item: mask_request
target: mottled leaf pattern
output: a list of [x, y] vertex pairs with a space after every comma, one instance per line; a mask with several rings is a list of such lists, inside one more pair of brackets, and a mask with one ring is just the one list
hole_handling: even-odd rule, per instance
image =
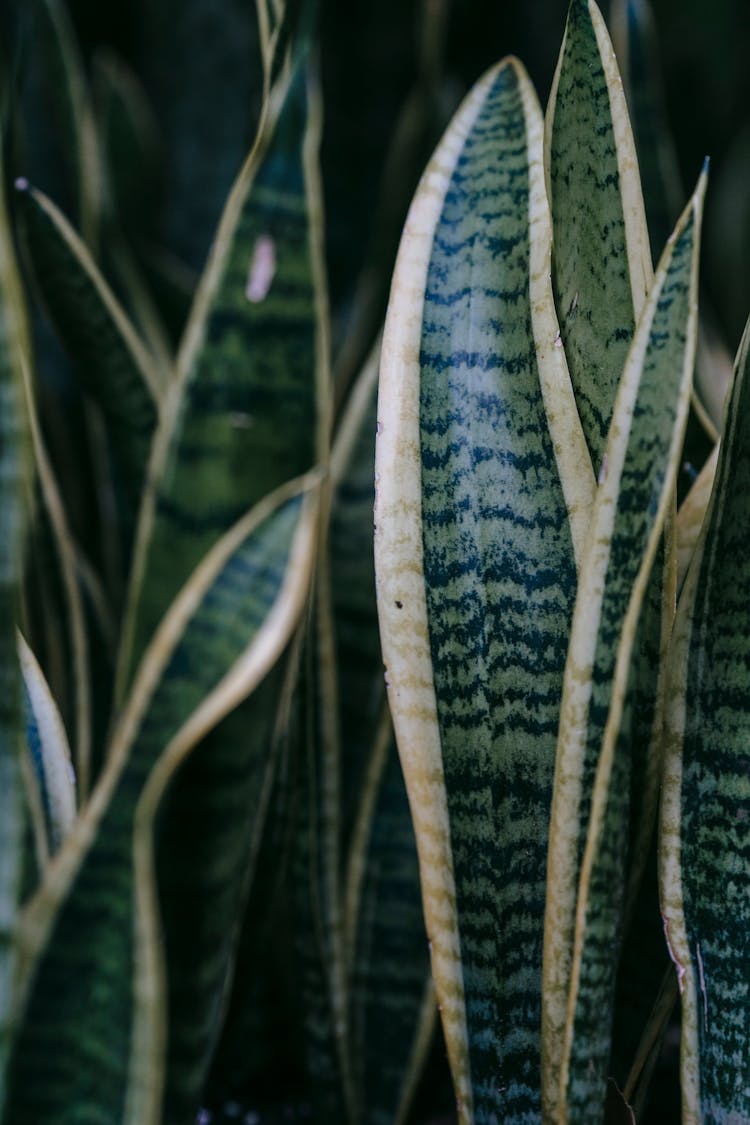
[[137, 662], [175, 592], [207, 549], [253, 503], [284, 481], [310, 468], [318, 457], [325, 428], [326, 359], [317, 162], [319, 107], [313, 78], [304, 57], [299, 59], [288, 85], [276, 90], [277, 111], [240, 175], [228, 201], [179, 356], [177, 379], [167, 396], [150, 466], [151, 487], [147, 490], [141, 512], [120, 667], [119, 689], [122, 694]]
[[[23, 950], [27, 976], [37, 958], [24, 1023], [16, 1041], [7, 1122], [74, 1122], [85, 1111], [134, 1124], [158, 1123], [163, 1079], [162, 1033], [164, 996], [152, 854], [153, 817], [175, 769], [199, 739], [252, 689], [280, 652], [302, 607], [310, 570], [315, 511], [296, 486], [284, 488], [249, 513], [222, 538], [179, 595], [146, 654], [113, 739], [106, 772], [60, 854], [56, 867], [26, 911]], [[82, 989], [89, 999], [84, 1007], [78, 1002]]]
[[671, 498], [688, 409], [697, 325], [697, 259], [705, 180], [704, 174], [666, 249], [629, 352], [617, 396], [572, 625], [563, 696], [550, 833], [544, 965], [545, 1106], [559, 1120], [598, 1122], [605, 1096], [617, 947], [622, 923], [627, 838], [630, 755], [628, 749], [627, 688], [639, 618]]
[[635, 150], [622, 87], [604, 22], [594, 0], [572, 0], [546, 118], [546, 167], [554, 236], [553, 285], [561, 332], [579, 412], [596, 473], [600, 472], [619, 376], [653, 275]]
[[740, 346], [712, 499], [683, 592], [670, 653], [670, 684], [662, 822], [661, 889], [665, 928], [678, 975], [682, 1000], [681, 1058], [684, 1123], [743, 1121], [750, 1116], [750, 1087], [747, 1062], [750, 1049], [749, 900], [750, 861], [746, 823], [750, 810], [750, 764], [748, 760], [750, 701], [747, 682], [748, 640], [746, 613], [748, 498], [750, 486], [747, 456], [750, 420], [750, 325]]

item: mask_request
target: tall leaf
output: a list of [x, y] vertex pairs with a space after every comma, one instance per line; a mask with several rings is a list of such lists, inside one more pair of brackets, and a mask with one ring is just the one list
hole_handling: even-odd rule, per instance
[[544, 963], [545, 1108], [551, 1118], [562, 1121], [599, 1121], [604, 1103], [611, 1030], [613, 992], [623, 909], [631, 760], [627, 708], [632, 656], [645, 595], [672, 496], [688, 408], [697, 328], [697, 268], [701, 215], [706, 181], [705, 172], [666, 249], [631, 345], [618, 392], [581, 575], [566, 664], [550, 829]]
[[7, 1122], [71, 1123], [86, 1115], [144, 1125], [160, 1122], [164, 1059], [164, 981], [153, 855], [154, 817], [175, 770], [200, 739], [254, 688], [280, 655], [300, 614], [308, 586], [317, 518], [311, 480], [305, 479], [282, 488], [251, 511], [222, 537], [179, 593], [143, 659], [126, 706], [114, 732], [106, 770], [38, 892], [25, 911], [21, 931], [22, 979], [29, 991], [14, 1056]]
[[554, 236], [553, 285], [561, 332], [580, 416], [597, 475], [600, 471], [619, 378], [653, 273], [637, 161], [626, 103], [613, 51], [602, 16], [593, 0], [571, 0], [565, 34], [546, 114], [545, 159]]
[[309, 58], [302, 54], [289, 80], [277, 88], [267, 123], [229, 198], [179, 355], [176, 381], [169, 390], [155, 442], [139, 525], [119, 672], [119, 697], [123, 693], [136, 664], [170, 600], [198, 560], [244, 509], [282, 482], [309, 469], [325, 450], [327, 375], [325, 300], [321, 246], [321, 209], [317, 167], [321, 109]]
[[462, 1121], [512, 1120], [539, 1114], [542, 926], [547, 832], [560, 692], [576, 583], [576, 565], [593, 496], [594, 479], [565, 364], [549, 282], [551, 230], [542, 165], [542, 121], [536, 98], [520, 65], [511, 59], [490, 71], [474, 88], [452, 123], [423, 178], [407, 222], [394, 279], [384, 342], [378, 417], [376, 540], [379, 609], [390, 704], [414, 819], [434, 977]]
[[750, 861], [746, 823], [750, 808], [748, 638], [746, 600], [749, 477], [747, 451], [750, 434], [750, 322], [740, 346], [711, 501], [682, 595], [670, 653], [670, 689], [667, 714], [664, 789], [661, 824], [661, 891], [665, 930], [677, 971], [682, 1001], [681, 1071], [683, 1123], [742, 1121], [750, 1117], [750, 1089], [747, 1062], [750, 1045], [750, 983], [748, 950]]

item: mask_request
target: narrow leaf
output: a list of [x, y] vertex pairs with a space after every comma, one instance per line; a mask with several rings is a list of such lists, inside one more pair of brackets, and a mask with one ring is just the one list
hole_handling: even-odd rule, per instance
[[20, 632], [18, 638], [18, 651], [23, 679], [27, 741], [44, 813], [47, 841], [47, 851], [50, 856], [57, 851], [72, 827], [76, 814], [75, 782], [69, 745], [59, 712], [37, 660]]
[[[106, 771], [49, 872], [44, 884], [25, 911], [21, 933], [22, 979], [30, 990], [15, 1053], [8, 1122], [71, 1123], [86, 1114], [136, 1125], [159, 1123], [164, 1067], [164, 969], [161, 959], [153, 860], [153, 831], [156, 812], [175, 770], [198, 741], [254, 688], [279, 657], [301, 612], [309, 581], [316, 523], [315, 481], [304, 479], [285, 486], [242, 518], [213, 548], [178, 595], [144, 657], [111, 744]], [[89, 998], [85, 1007], [77, 1002], [82, 992]]]
[[462, 1121], [485, 1121], [539, 1114], [539, 1019], [546, 842], [562, 675], [576, 584], [576, 558], [584, 540], [595, 485], [559, 338], [549, 279], [551, 228], [543, 180], [541, 114], [524, 70], [511, 59], [490, 71], [471, 92], [442, 141], [414, 199], [399, 253], [383, 347], [377, 459], [376, 559], [379, 611], [391, 709], [414, 820], [434, 978]]
[[546, 114], [545, 159], [554, 238], [553, 285], [561, 335], [583, 427], [597, 476], [601, 468], [618, 383], [632, 337], [653, 275], [637, 161], [625, 99], [613, 51], [602, 16], [593, 0], [571, 0], [564, 39]]
[[169, 390], [155, 443], [139, 525], [119, 670], [119, 697], [170, 600], [200, 558], [244, 510], [282, 482], [309, 469], [324, 452], [326, 440], [327, 350], [320, 200], [317, 165], [320, 124], [319, 97], [308, 62], [300, 58], [289, 82], [276, 91], [275, 107], [229, 198], [179, 355], [177, 379]]
[[628, 817], [629, 769], [627, 691], [639, 618], [671, 500], [688, 408], [696, 341], [698, 245], [706, 177], [705, 172], [663, 255], [628, 356], [618, 392], [579, 587], [566, 666], [550, 831], [544, 961], [545, 1110], [557, 1121], [599, 1121], [605, 1096], [618, 937], [622, 923]]
[[55, 327], [75, 366], [83, 390], [98, 404], [104, 416], [115, 464], [126, 499], [131, 526], [139, 506], [151, 441], [156, 424], [162, 379], [147, 351], [86, 248], [60, 211], [42, 194], [19, 182], [20, 204], [25, 242], [38, 286]]
[[706, 1121], [728, 1122], [749, 1119], [750, 1107], [747, 1061], [750, 1048], [749, 903], [747, 891], [750, 867], [746, 821], [750, 811], [748, 644], [746, 600], [748, 504], [750, 493], [747, 456], [750, 420], [750, 322], [740, 346], [712, 497], [682, 595], [670, 653], [670, 690], [667, 714], [664, 789], [661, 824], [661, 891], [665, 930], [677, 971], [682, 1003], [681, 1073], [683, 1122], [693, 1125]]

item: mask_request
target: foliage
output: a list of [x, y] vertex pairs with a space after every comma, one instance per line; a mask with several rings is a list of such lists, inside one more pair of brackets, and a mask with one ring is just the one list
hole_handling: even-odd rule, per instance
[[[220, 21], [206, 0], [143, 5], [131, 59], [90, 46], [82, 4], [35, 0], [2, 17], [0, 251], [0, 801], [0, 1119], [8, 1125], [176, 1125], [249, 1110], [345, 1125], [421, 1122], [457, 1101], [459, 1121], [608, 1121], [633, 1110], [640, 1121], [678, 988], [681, 992], [683, 1121], [750, 1118], [748, 1090], [746, 644], [744, 599], [747, 330], [723, 421], [731, 368], [714, 318], [698, 310], [698, 260], [707, 171], [680, 216], [647, 13], [641, 2], [612, 3], [610, 15], [636, 136], [605, 22], [592, 0], [572, 0], [545, 120], [525, 68], [512, 57], [493, 66], [455, 109], [450, 5], [423, 3], [412, 60], [413, 86], [393, 127], [369, 240], [341, 237], [342, 216], [369, 211], [333, 169], [322, 117], [345, 120], [331, 95], [331, 10], [309, 2], [225, 2]], [[408, 214], [380, 336], [403, 211], [440, 132]]]

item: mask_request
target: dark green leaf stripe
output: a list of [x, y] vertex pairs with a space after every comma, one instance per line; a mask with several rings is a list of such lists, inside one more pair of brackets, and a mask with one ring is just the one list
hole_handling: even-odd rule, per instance
[[637, 163], [623, 92], [604, 22], [593, 0], [571, 0], [565, 36], [547, 112], [546, 131], [546, 164], [553, 225], [553, 286], [561, 333], [580, 416], [596, 474], [600, 471], [618, 382], [651, 276], [652, 270]]
[[[219, 719], [227, 675], [247, 659], [283, 589], [300, 527], [310, 525], [310, 512], [298, 488], [253, 511], [222, 540], [167, 616], [135, 682], [133, 700], [114, 736], [107, 772], [63, 849], [54, 879], [30, 909], [27, 924], [32, 942], [47, 928], [50, 939], [41, 950], [13, 1059], [7, 1122], [66, 1125], [83, 1119], [145, 1125], [159, 1120], [162, 1058], [157, 1034], [163, 997], [150, 975], [141, 976], [158, 957], [158, 918], [142, 916], [143, 894], [151, 877], [150, 851], [154, 808], [142, 824], [144, 785], [157, 803], [189, 744], [186, 732], [208, 708], [209, 718]], [[307, 569], [297, 553], [293, 559], [302, 576], [309, 567], [309, 543]], [[135, 740], [127, 750], [134, 726]]]
[[420, 410], [424, 571], [432, 659], [451, 830], [476, 1121], [533, 1121], [540, 1117], [541, 954], [547, 832], [563, 670], [576, 584], [576, 567], [567, 512], [546, 419], [533, 331], [530, 292], [530, 127], [536, 123], [525, 99], [520, 66], [512, 63], [500, 68], [455, 167], [435, 232], [424, 303]]
[[150, 469], [153, 488], [147, 491], [141, 515], [120, 668], [120, 694], [171, 598], [201, 557], [242, 512], [275, 487], [313, 466], [320, 452], [325, 367], [317, 164], [320, 108], [307, 61], [299, 58], [287, 88], [275, 93], [284, 100], [241, 173], [228, 202], [178, 360], [178, 379], [168, 395]]
[[[390, 721], [387, 717], [380, 773], [375, 782], [377, 791], [368, 820], [358, 914], [355, 952], [351, 982], [351, 1031], [361, 1118], [374, 1125], [391, 1125], [395, 1120], [403, 1121], [409, 1107], [403, 1100], [410, 1069], [419, 1071], [421, 1059], [412, 1057], [415, 1047], [426, 1048], [418, 1043], [425, 992], [430, 973], [429, 952], [421, 907], [416, 846], [404, 783]], [[433, 1003], [432, 1018], [434, 1023], [437, 1013]]]
[[152, 369], [152, 361], [83, 243], [59, 210], [44, 195], [20, 184], [19, 207], [22, 215], [24, 239], [37, 284], [55, 328], [75, 364], [83, 391], [97, 403], [104, 416], [115, 466], [131, 527], [139, 506], [151, 441], [157, 420], [160, 376]]
[[[0, 188], [0, 327], [0, 857], [0, 1054], [0, 1116], [5, 1096], [5, 1073], [10, 1045], [16, 918], [24, 866], [25, 835], [23, 786], [20, 759], [21, 743], [21, 693], [15, 632], [21, 570], [24, 455], [21, 364], [29, 355], [28, 331], [17, 269], [12, 250], [12, 238], [6, 212], [4, 194]], [[0, 158], [0, 183], [3, 169]]]
[[698, 553], [685, 588], [681, 627], [675, 652], [678, 674], [682, 679], [676, 701], [681, 722], [672, 725], [678, 741], [669, 748], [663, 833], [677, 863], [676, 869], [664, 868], [663, 888], [668, 934], [680, 977], [685, 1031], [682, 1052], [684, 1121], [731, 1123], [750, 1119], [750, 899], [750, 845], [746, 823], [750, 812], [750, 760], [748, 753], [750, 690], [747, 671], [750, 653], [746, 595], [748, 578], [747, 545], [750, 481], [747, 451], [750, 440], [750, 329], [747, 325], [739, 352], [714, 490]]
[[[549, 1016], [557, 1004], [556, 990], [570, 971], [560, 1085], [559, 1120], [599, 1122], [603, 1108], [609, 1055], [616, 959], [622, 923], [631, 767], [628, 686], [637, 627], [674, 483], [687, 413], [696, 339], [698, 242], [705, 184], [704, 174], [664, 254], [629, 353], [617, 397], [572, 628], [563, 699], [551, 828], [545, 965]], [[573, 897], [567, 897], [579, 879], [571, 963], [567, 936]]]

